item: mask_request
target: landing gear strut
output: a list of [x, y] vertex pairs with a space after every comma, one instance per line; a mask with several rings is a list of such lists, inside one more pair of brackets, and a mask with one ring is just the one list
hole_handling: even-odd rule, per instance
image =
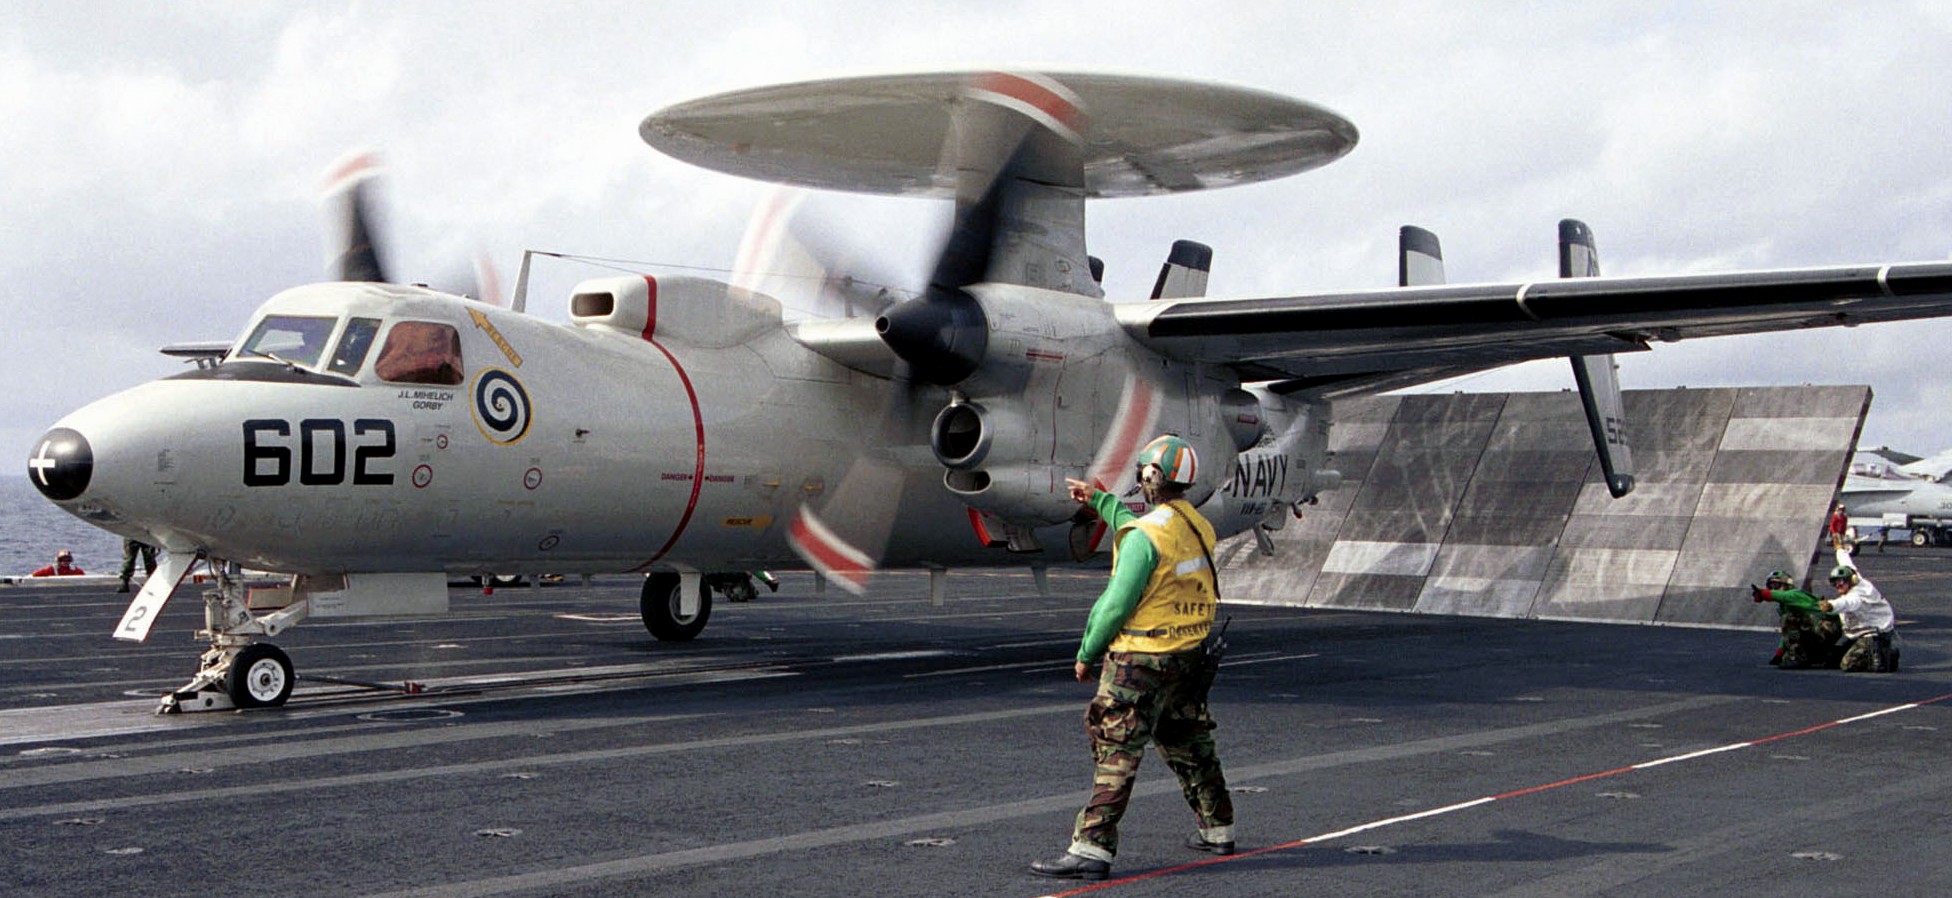
[[217, 575], [216, 587], [205, 593], [206, 628], [196, 634], [211, 643], [200, 659], [200, 670], [186, 685], [165, 696], [157, 709], [158, 714], [231, 709], [249, 709], [281, 706], [288, 700], [297, 677], [286, 653], [270, 643], [256, 641], [259, 636], [273, 636], [305, 618], [309, 606], [303, 599], [269, 614], [255, 616], [246, 608], [244, 583], [222, 564], [211, 564]]

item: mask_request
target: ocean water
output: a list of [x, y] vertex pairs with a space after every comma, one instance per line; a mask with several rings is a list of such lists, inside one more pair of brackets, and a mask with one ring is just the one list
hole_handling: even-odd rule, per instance
[[119, 570], [122, 558], [120, 537], [99, 529], [63, 511], [40, 495], [31, 482], [24, 476], [0, 475], [0, 576], [21, 576], [52, 562], [57, 551], [64, 548], [73, 552], [76, 564], [90, 574], [102, 573], [113, 574]]

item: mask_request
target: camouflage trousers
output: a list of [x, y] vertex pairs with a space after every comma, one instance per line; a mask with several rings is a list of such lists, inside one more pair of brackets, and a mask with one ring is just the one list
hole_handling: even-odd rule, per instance
[[1179, 781], [1186, 801], [1203, 829], [1232, 825], [1234, 812], [1212, 734], [1217, 726], [1208, 712], [1199, 675], [1203, 652], [1197, 651], [1169, 654], [1112, 652], [1107, 655], [1096, 696], [1087, 709], [1085, 719], [1095, 765], [1092, 793], [1075, 824], [1072, 843], [1091, 845], [1112, 856], [1118, 849], [1117, 825], [1128, 804], [1146, 744], [1153, 742]]
[[1841, 625], [1835, 616], [1815, 615], [1801, 610], [1785, 608], [1781, 613], [1781, 652], [1780, 664], [1783, 669], [1792, 669], [1827, 666], [1836, 656], [1834, 647], [1842, 634]]
[[1899, 649], [1895, 633], [1878, 633], [1855, 638], [1847, 642], [1839, 665], [1842, 670], [1849, 672], [1895, 672], [1898, 668]]

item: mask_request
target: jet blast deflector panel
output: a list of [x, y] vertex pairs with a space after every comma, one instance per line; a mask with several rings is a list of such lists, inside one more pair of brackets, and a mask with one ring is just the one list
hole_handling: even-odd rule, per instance
[[1274, 533], [1276, 556], [1260, 556], [1249, 535], [1224, 542], [1217, 552], [1230, 601], [1402, 612], [1774, 629], [1774, 607], [1749, 602], [1745, 586], [1776, 569], [1805, 573], [1819, 556], [1825, 570], [1832, 560], [1817, 544], [1872, 394], [1866, 386], [1634, 391], [1623, 395], [1641, 477], [1635, 492], [1621, 499], [1609, 497], [1575, 393], [1464, 394], [1373, 397], [1337, 403], [1330, 445], [1346, 485], [1324, 493], [1301, 521]]

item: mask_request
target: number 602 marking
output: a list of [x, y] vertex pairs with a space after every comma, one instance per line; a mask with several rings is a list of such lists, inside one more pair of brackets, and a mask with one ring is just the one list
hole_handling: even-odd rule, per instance
[[[297, 422], [297, 466], [299, 484], [309, 486], [337, 485], [346, 482], [349, 467], [353, 485], [390, 485], [395, 481], [392, 472], [372, 470], [375, 462], [395, 456], [396, 446], [395, 426], [391, 420], [366, 418], [352, 420], [352, 465], [347, 466], [348, 438], [346, 422], [336, 419], [305, 419]], [[287, 442], [294, 431], [291, 423], [281, 419], [246, 419], [242, 424], [244, 465], [242, 482], [248, 487], [289, 485], [295, 456]]]

